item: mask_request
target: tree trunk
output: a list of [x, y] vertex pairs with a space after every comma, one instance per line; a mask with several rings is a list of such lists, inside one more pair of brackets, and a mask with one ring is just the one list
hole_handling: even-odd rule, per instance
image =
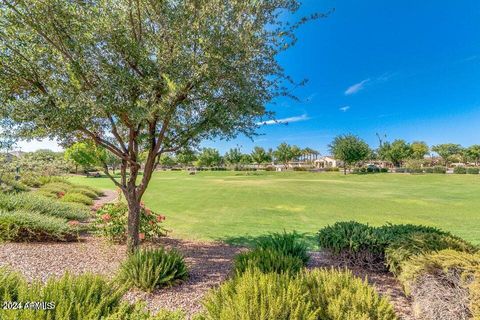
[[127, 253], [133, 253], [139, 245], [139, 238], [140, 216], [140, 201], [137, 201], [136, 192], [127, 192], [126, 198], [128, 203], [128, 214], [127, 237]]
[[346, 165], [344, 165], [344, 175], [346, 175], [346, 171], [347, 169]]

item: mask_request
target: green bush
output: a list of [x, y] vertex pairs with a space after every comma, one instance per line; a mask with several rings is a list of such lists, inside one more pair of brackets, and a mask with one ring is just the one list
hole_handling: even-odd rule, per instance
[[[67, 273], [59, 279], [51, 278], [44, 284], [37, 282], [30, 284], [24, 282], [19, 282], [19, 286], [12, 290], [7, 288], [5, 291], [11, 290], [13, 293], [17, 292], [17, 301], [23, 302], [23, 310], [0, 310], [0, 319], [24, 320], [37, 319], [37, 320], [64, 319], [78, 320], [85, 319], [101, 319], [113, 312], [119, 307], [125, 289], [113, 285], [100, 276], [87, 274], [79, 276], [73, 276]], [[45, 302], [44, 306], [47, 309], [41, 310], [35, 310], [32, 305], [29, 309], [25, 303], [30, 302]], [[12, 295], [7, 293], [3, 296], [3, 300]], [[3, 283], [0, 283], [0, 287], [3, 287]]]
[[441, 166], [435, 166], [433, 169], [434, 172], [432, 173], [442, 174], [446, 174], [446, 170], [447, 171], [445, 167]]
[[339, 172], [340, 169], [337, 167], [328, 167], [324, 169], [324, 171], [329, 172]]
[[306, 244], [296, 232], [288, 233], [284, 231], [283, 233], [273, 233], [266, 237], [262, 238], [256, 242], [255, 247], [261, 249], [269, 249], [277, 251], [285, 255], [299, 258], [305, 265], [309, 260], [309, 256]]
[[67, 192], [70, 193], [78, 193], [86, 196], [92, 199], [98, 199], [98, 194], [95, 192], [89, 189], [82, 187], [73, 187]]
[[136, 251], [127, 258], [120, 268], [119, 279], [122, 283], [151, 292], [157, 287], [171, 285], [178, 281], [186, 279], [188, 275], [187, 267], [183, 257], [177, 250], [167, 250], [160, 248], [158, 249], [141, 249]]
[[401, 270], [401, 264], [413, 257], [418, 255], [446, 249], [452, 249], [458, 251], [474, 253], [477, 249], [476, 247], [460, 238], [450, 235], [434, 233], [414, 233], [406, 237], [401, 237], [388, 246], [385, 251], [385, 257], [386, 263], [390, 271], [396, 275], [399, 275]]
[[67, 192], [61, 199], [62, 202], [70, 202], [83, 204], [88, 206], [93, 204], [93, 200], [87, 196], [83, 194], [74, 192]]
[[13, 272], [6, 267], [0, 267], [0, 301], [19, 301], [19, 290], [26, 286], [26, 281], [19, 272]]
[[454, 168], [453, 171], [454, 174], [465, 174], [467, 173], [467, 169], [463, 166], [458, 166]]
[[308, 171], [309, 169], [310, 168], [302, 167], [293, 167], [293, 171]]
[[470, 319], [472, 315], [476, 318], [480, 317], [479, 311], [480, 305], [478, 298], [478, 286], [480, 271], [480, 253], [472, 254], [448, 249], [424, 255], [416, 256], [404, 262], [399, 278], [404, 287], [406, 293], [412, 297], [415, 309], [419, 318], [432, 320], [437, 319]]
[[387, 168], [380, 168], [380, 172], [383, 173], [388, 173], [389, 171], [389, 169]]
[[73, 241], [77, 239], [76, 229], [72, 228], [68, 226], [65, 219], [45, 215], [34, 212], [22, 211], [0, 211], [0, 241]]
[[236, 273], [240, 274], [249, 269], [258, 269], [262, 272], [266, 273], [270, 272], [285, 273], [290, 273], [294, 274], [299, 272], [303, 267], [304, 265], [301, 259], [297, 257], [285, 255], [278, 251], [270, 249], [264, 249], [258, 248], [251, 251], [238, 254], [235, 258], [234, 268]]
[[335, 320], [380, 319], [384, 320], [397, 319], [391, 305], [387, 299], [379, 296], [373, 288], [359, 278], [353, 277], [350, 272], [316, 269], [317, 270], [304, 272], [295, 277], [288, 274], [264, 273], [254, 270], [250, 270], [237, 277], [227, 281], [218, 288], [211, 291], [205, 298], [203, 302], [206, 311], [199, 318], [216, 320], [245, 319], [281, 320], [294, 319], [324, 319]]
[[467, 174], [479, 174], [480, 172], [480, 168], [474, 167], [470, 167], [465, 170], [467, 170]]
[[[98, 198], [99, 196], [104, 195], [102, 191], [96, 188], [88, 186], [82, 185], [75, 185], [66, 180], [57, 179], [53, 179], [53, 180], [43, 185], [38, 191], [40, 193], [47, 196], [61, 198], [68, 193], [77, 193], [92, 199]], [[78, 202], [77, 200], [72, 202]]]
[[[126, 239], [126, 230], [128, 215], [128, 207], [126, 203], [122, 202], [115, 202], [106, 204], [96, 211], [97, 217], [94, 223], [94, 227], [97, 231], [97, 233], [105, 237], [112, 242], [123, 243]], [[140, 212], [140, 228], [139, 232], [141, 240], [149, 240], [167, 235], [167, 231], [162, 225], [166, 218], [166, 217], [151, 210], [141, 203]]]
[[425, 233], [448, 234], [440, 230], [432, 227], [407, 224], [403, 225], [396, 225], [388, 224], [377, 228], [373, 227], [353, 221], [348, 222], [338, 222], [331, 226], [327, 226], [319, 231], [318, 236], [320, 248], [325, 249], [336, 255], [344, 262], [348, 264], [358, 265], [374, 269], [384, 268], [384, 258], [386, 247], [401, 238], [414, 233]]
[[57, 176], [40, 176], [39, 175], [38, 180], [41, 184], [42, 185], [50, 184], [51, 183], [55, 183], [59, 182], [72, 185], [71, 184], [65, 177]]
[[186, 318], [184, 311], [178, 310], [172, 311], [163, 309], [159, 310], [155, 316], [150, 315], [150, 314], [146, 309], [143, 303], [138, 303], [138, 302], [133, 305], [128, 303], [122, 303], [116, 311], [112, 313], [107, 317], [101, 320], [185, 320]]
[[83, 206], [55, 201], [45, 197], [29, 194], [16, 194], [12, 195], [0, 194], [0, 209], [11, 211], [17, 210], [32, 211], [46, 215], [69, 219], [81, 220], [86, 218], [90, 215], [90, 211]]
[[12, 179], [3, 179], [0, 183], [0, 192], [3, 193], [17, 193], [29, 191], [29, 189], [27, 186], [20, 182]]

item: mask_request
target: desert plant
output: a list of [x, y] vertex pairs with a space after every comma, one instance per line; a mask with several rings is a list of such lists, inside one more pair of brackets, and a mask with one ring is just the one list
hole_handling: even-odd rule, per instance
[[35, 212], [21, 211], [0, 211], [0, 241], [73, 241], [77, 239], [76, 229], [67, 225], [66, 220], [61, 218], [43, 215]]
[[414, 308], [418, 313], [418, 317], [429, 320], [440, 319], [450, 320], [459, 319], [470, 319], [473, 311], [477, 312], [478, 302], [475, 300], [478, 294], [475, 290], [475, 285], [478, 279], [474, 278], [480, 273], [480, 254], [472, 254], [448, 249], [428, 254], [416, 256], [406, 261], [402, 265], [402, 270], [400, 274], [399, 279], [405, 288], [405, 292], [413, 298]]
[[[113, 242], [120, 243], [124, 242], [126, 239], [126, 231], [128, 208], [127, 204], [123, 202], [107, 203], [97, 210], [97, 218], [94, 223], [94, 226], [98, 233]], [[148, 240], [166, 235], [167, 231], [161, 224], [166, 220], [165, 216], [159, 214], [149, 209], [142, 202], [140, 212], [140, 232], [141, 240]]]
[[43, 214], [62, 218], [79, 220], [87, 218], [90, 214], [89, 210], [83, 206], [67, 203], [63, 203], [41, 196], [29, 194], [18, 194], [10, 195], [0, 194], [0, 209], [11, 211], [17, 210], [32, 211]]
[[83, 204], [89, 206], [93, 204], [93, 200], [89, 197], [81, 193], [73, 192], [68, 192], [62, 196], [61, 197], [61, 201], [64, 202], [70, 202]]
[[18, 272], [14, 272], [6, 267], [0, 267], [0, 301], [19, 301], [19, 290], [26, 285], [26, 282], [22, 275]]
[[446, 249], [451, 249], [459, 251], [472, 253], [477, 251], [476, 247], [462, 239], [455, 236], [435, 233], [414, 233], [408, 236], [399, 238], [388, 246], [385, 251], [385, 257], [386, 263], [390, 271], [396, 275], [399, 275], [401, 270], [401, 264], [413, 257], [418, 255]]
[[162, 248], [157, 249], [141, 249], [137, 250], [126, 259], [121, 265], [119, 275], [119, 281], [128, 285], [142, 289], [151, 292], [157, 287], [171, 285], [178, 281], [186, 279], [188, 275], [187, 267], [183, 257], [177, 250], [166, 250]]
[[309, 260], [309, 256], [306, 243], [302, 239], [296, 232], [288, 233], [284, 231], [283, 233], [275, 233], [271, 234], [266, 237], [260, 238], [255, 244], [256, 248], [265, 249], [269, 249], [277, 251], [285, 255], [299, 258], [305, 265]]
[[237, 274], [241, 274], [247, 270], [256, 268], [265, 273], [271, 272], [284, 273], [290, 273], [294, 274], [300, 271], [304, 265], [302, 260], [298, 257], [286, 255], [278, 251], [271, 249], [266, 249], [258, 248], [251, 251], [238, 254], [235, 258], [235, 264], [234, 268]]
[[392, 306], [386, 298], [382, 298], [367, 283], [347, 272], [332, 270], [317, 269], [313, 271], [306, 271], [294, 277], [288, 274], [264, 273], [257, 270], [249, 270], [237, 277], [227, 281], [218, 288], [211, 291], [203, 301], [205, 310], [200, 319], [262, 319], [266, 320], [299, 319], [329, 319], [333, 320], [378, 319], [387, 320], [396, 319]]

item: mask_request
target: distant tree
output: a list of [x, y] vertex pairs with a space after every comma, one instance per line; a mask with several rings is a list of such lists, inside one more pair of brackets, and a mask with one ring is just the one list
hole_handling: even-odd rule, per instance
[[413, 141], [410, 146], [412, 151], [412, 158], [415, 159], [422, 160], [429, 152], [429, 147], [425, 142], [421, 141]]
[[290, 162], [301, 155], [301, 149], [297, 146], [292, 146], [286, 143], [281, 143], [273, 153], [275, 160], [281, 163], [286, 167], [288, 167], [288, 163]]
[[105, 159], [105, 151], [99, 151], [93, 143], [87, 141], [75, 143], [65, 150], [64, 156], [66, 160], [71, 160], [75, 165], [75, 172], [78, 173], [78, 166], [82, 166], [86, 170], [98, 164], [99, 164], [101, 158]]
[[195, 151], [188, 148], [181, 150], [176, 153], [176, 162], [185, 167], [192, 165], [194, 161], [198, 160], [197, 159]]
[[475, 165], [478, 165], [480, 162], [480, 145], [472, 145], [464, 150], [465, 156], [467, 159], [467, 161], [471, 161], [475, 163]]
[[220, 165], [222, 161], [222, 158], [218, 150], [213, 148], [204, 148], [200, 153], [198, 156], [198, 164], [201, 166], [211, 167]]
[[110, 151], [106, 150], [104, 154], [103, 161], [108, 167], [112, 169], [112, 174], [115, 174], [115, 170], [121, 165], [121, 160], [116, 156], [112, 153]]
[[240, 162], [241, 165], [251, 165], [253, 161], [251, 156], [248, 154], [242, 154], [242, 156]]
[[317, 151], [308, 147], [306, 149], [305, 147], [302, 151], [303, 160], [305, 161], [312, 162], [314, 157], [318, 156], [320, 153]]
[[242, 159], [242, 154], [240, 149], [238, 148], [232, 148], [227, 152], [225, 153], [224, 157], [224, 161], [229, 165], [235, 166], [239, 165]]
[[256, 146], [250, 154], [253, 162], [254, 163], [258, 165], [268, 163], [272, 161], [271, 153], [267, 152], [264, 148], [257, 146]]
[[13, 124], [10, 120], [0, 118], [0, 161], [2, 164], [0, 172], [0, 184], [2, 183], [2, 179], [4, 175], [8, 169], [7, 162], [10, 161], [10, 157], [8, 156], [8, 152], [11, 151], [18, 141], [18, 139], [13, 133]]
[[176, 163], [176, 159], [174, 159], [171, 155], [167, 154], [163, 154], [160, 158], [159, 160], [159, 164], [163, 167], [170, 167], [175, 165]]
[[371, 153], [368, 144], [358, 137], [349, 133], [348, 135], [341, 135], [336, 137], [329, 146], [330, 152], [335, 158], [340, 160], [344, 162], [344, 174], [346, 174], [347, 166], [350, 167], [361, 161], [366, 160]]
[[389, 161], [393, 163], [397, 167], [401, 166], [403, 161], [412, 157], [412, 148], [408, 143], [403, 140], [397, 139], [391, 143], [385, 142], [379, 147], [378, 152], [379, 157], [383, 160]]
[[443, 160], [446, 167], [454, 159], [459, 157], [463, 151], [463, 149], [461, 145], [452, 143], [448, 143], [446, 144], [441, 144], [433, 146], [431, 147], [432, 151], [436, 152]]

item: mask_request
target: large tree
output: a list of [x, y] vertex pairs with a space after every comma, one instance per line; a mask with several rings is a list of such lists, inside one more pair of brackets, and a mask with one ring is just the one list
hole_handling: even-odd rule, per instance
[[255, 146], [250, 155], [252, 159], [253, 162], [258, 165], [262, 164], [269, 163], [272, 161], [271, 153], [266, 151], [263, 147]]
[[[138, 244], [140, 201], [145, 192], [161, 154], [178, 150], [206, 138], [233, 137], [240, 132], [250, 136], [266, 111], [264, 105], [279, 95], [288, 95], [291, 82], [277, 62], [276, 55], [296, 42], [294, 30], [308, 19], [292, 24], [285, 19], [285, 13], [294, 13], [299, 7], [298, 0], [167, 0], [161, 1], [139, 0], [102, 0], [80, 1], [46, 0], [0, 0], [0, 116], [16, 121], [18, 134], [25, 137], [49, 137], [68, 142], [89, 138], [121, 159], [121, 179], [115, 179], [106, 169], [106, 173], [123, 192], [128, 203], [128, 249], [133, 250]], [[139, 154], [146, 151], [143, 176], [139, 177], [140, 165]]]
[[412, 149], [410, 144], [403, 140], [397, 139], [391, 143], [387, 142], [382, 143], [378, 150], [378, 154], [381, 159], [392, 162], [394, 166], [398, 167], [402, 165], [403, 161], [412, 157]]
[[425, 156], [429, 153], [430, 150], [428, 145], [425, 142], [421, 141], [415, 141], [410, 144], [411, 149], [411, 155], [413, 159], [423, 160]]
[[449, 162], [453, 161], [456, 158], [460, 157], [460, 156], [463, 151], [463, 149], [461, 145], [452, 143], [447, 143], [445, 144], [441, 144], [432, 146], [432, 151], [436, 152], [444, 161], [445, 166], [448, 166]]
[[469, 147], [464, 150], [465, 157], [467, 161], [471, 161], [475, 163], [477, 166], [480, 161], [480, 145], [476, 144], [478, 145], [473, 145]]
[[65, 151], [64, 156], [65, 160], [71, 160], [75, 165], [75, 172], [78, 173], [78, 166], [82, 166], [86, 170], [98, 164], [102, 160], [106, 161], [106, 153], [104, 149], [97, 148], [94, 144], [89, 141], [85, 141], [81, 142], [77, 142], [72, 145], [67, 149]]
[[241, 152], [240, 148], [232, 148], [227, 152], [225, 153], [224, 158], [225, 162], [230, 165], [234, 166], [238, 166], [240, 163], [242, 159], [243, 154]]
[[350, 167], [361, 161], [366, 160], [371, 153], [371, 151], [367, 143], [358, 137], [351, 134], [342, 135], [335, 137], [329, 147], [331, 153], [335, 158], [340, 160], [344, 162], [344, 174], [346, 175], [347, 167]]
[[277, 146], [277, 148], [273, 153], [274, 156], [276, 161], [282, 163], [285, 167], [286, 168], [288, 167], [288, 163], [295, 159], [301, 155], [301, 150], [298, 146], [292, 145], [290, 145], [286, 143], [281, 143], [281, 144]]

